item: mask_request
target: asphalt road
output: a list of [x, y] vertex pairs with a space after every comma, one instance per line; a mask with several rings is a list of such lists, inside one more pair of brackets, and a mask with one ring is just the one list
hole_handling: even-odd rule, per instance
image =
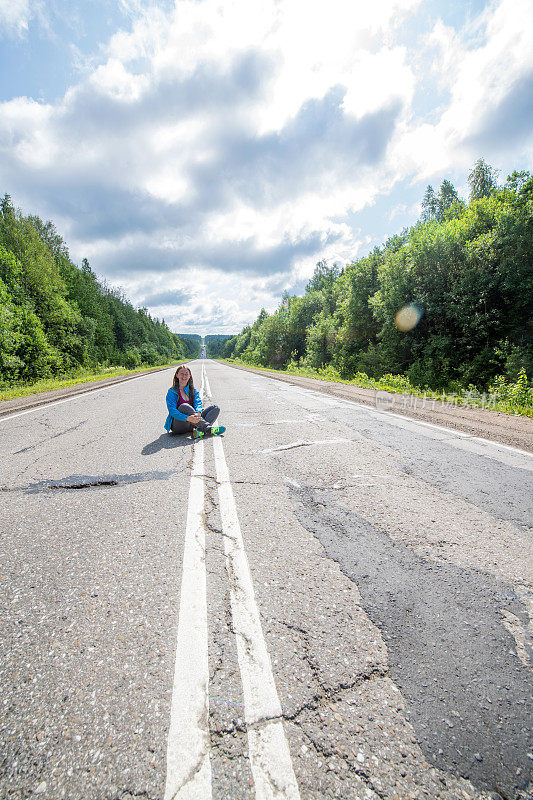
[[531, 619], [533, 592], [531, 548], [533, 459], [530, 455], [205, 360], [192, 364], [196, 385], [221, 406], [226, 436], [201, 442], [164, 433], [164, 399], [172, 372], [160, 372], [0, 419], [2, 601], [0, 678], [2, 687], [0, 796], [14, 800], [32, 797], [77, 800], [292, 798], [405, 799], [528, 798], [532, 796], [531, 685]]

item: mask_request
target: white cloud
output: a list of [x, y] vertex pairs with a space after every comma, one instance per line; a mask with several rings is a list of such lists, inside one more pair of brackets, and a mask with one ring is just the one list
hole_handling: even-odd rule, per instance
[[20, 35], [28, 31], [29, 23], [33, 15], [29, 0], [0, 0], [0, 33], [2, 30], [11, 35]]
[[532, 9], [529, 0], [503, 0], [500, 4], [485, 14], [486, 39], [480, 46], [464, 51], [450, 63], [447, 72], [453, 100], [441, 120], [442, 127], [451, 134], [463, 139], [475, 130], [477, 122], [489, 106], [495, 106], [501, 101], [517, 78], [533, 68], [533, 32], [530, 25], [524, 23]]
[[139, 100], [144, 91], [148, 89], [149, 83], [147, 76], [133, 74], [127, 70], [122, 62], [115, 58], [108, 60], [105, 64], [98, 66], [89, 78], [89, 83], [93, 85], [97, 91], [119, 101], [132, 102]]
[[361, 117], [368, 113], [375, 112], [384, 105], [398, 98], [407, 109], [412, 101], [415, 85], [415, 75], [407, 60], [407, 49], [403, 47], [384, 47], [375, 53], [364, 52], [359, 55], [350, 72], [350, 78], [347, 82], [348, 90], [343, 103], [345, 110], [357, 117]]
[[[530, 17], [531, 5], [529, 0], [501, 0], [497, 3], [489, 5], [484, 12], [462, 31], [458, 33], [438, 20], [427, 39], [428, 47], [433, 50], [432, 70], [438, 78], [439, 85], [449, 93], [449, 100], [436, 123], [415, 122], [398, 135], [395, 150], [397, 161], [406, 173], [415, 172], [420, 179], [452, 167], [467, 168], [474, 159], [486, 153], [480, 151], [484, 144], [490, 147], [489, 136], [484, 143], [483, 128], [487, 126], [491, 111], [499, 118], [498, 108], [521, 79], [530, 77], [533, 70], [533, 28], [524, 22]], [[531, 145], [533, 128], [529, 119], [529, 141]], [[528, 149], [527, 138], [523, 143], [524, 151]]]
[[[178, 326], [202, 324], [199, 313], [224, 330], [234, 330], [255, 317], [259, 306], [276, 307], [281, 291], [308, 279], [320, 257], [345, 262], [357, 256], [374, 237], [351, 227], [347, 219], [389, 193], [398, 181], [416, 181], [472, 160], [471, 138], [496, 128], [491, 116], [513, 91], [525, 91], [520, 83], [533, 67], [533, 39], [525, 20], [527, 0], [499, 0], [467, 27], [458, 31], [437, 20], [422, 42], [406, 47], [399, 28], [415, 12], [421, 0], [375, 0], [371, 3], [336, 0], [315, 4], [302, 0], [178, 0], [171, 11], [134, 0], [122, 0], [122, 7], [131, 14], [131, 29], [116, 32], [84, 66], [83, 76], [54, 105], [21, 98], [0, 105], [0, 173], [3, 184], [25, 209], [52, 218], [66, 237], [74, 258], [88, 257], [97, 273], [120, 281], [135, 302], [164, 297], [170, 302], [153, 310]], [[23, 31], [30, 19], [29, 3], [0, 0], [0, 25], [7, 26], [5, 9], [11, 9], [11, 30]], [[417, 94], [424, 79], [432, 80], [439, 91], [438, 106], [426, 98], [427, 116], [416, 110]], [[175, 304], [185, 295], [193, 299], [177, 308]]]

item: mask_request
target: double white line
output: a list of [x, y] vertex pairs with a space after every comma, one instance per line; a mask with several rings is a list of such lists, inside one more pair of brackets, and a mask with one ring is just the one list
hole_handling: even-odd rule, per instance
[[[210, 763], [208, 643], [205, 557], [204, 494], [204, 440], [195, 442], [186, 528], [174, 682], [167, 753], [167, 773], [164, 800], [210, 800], [212, 796], [211, 768]], [[214, 438], [213, 443], [227, 571], [230, 587], [231, 608], [243, 691], [250, 763], [255, 785], [255, 797], [259, 800], [283, 799], [299, 800], [300, 796], [281, 719], [282, 711], [276, 689], [270, 660], [263, 635], [251, 578], [221, 438]], [[202, 395], [205, 387], [211, 395], [205, 368], [202, 364]]]

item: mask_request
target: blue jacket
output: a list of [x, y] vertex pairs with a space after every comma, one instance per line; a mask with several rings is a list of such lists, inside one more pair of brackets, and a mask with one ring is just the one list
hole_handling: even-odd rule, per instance
[[[164, 427], [167, 431], [170, 431], [172, 420], [186, 421], [188, 415], [181, 413], [177, 410], [179, 399], [178, 391], [171, 387], [168, 391], [166, 397], [166, 402], [169, 413], [165, 422]], [[195, 388], [194, 393], [194, 401], [193, 406], [197, 412], [201, 412], [203, 408], [201, 397], [199, 392]], [[182, 391], [182, 395], [188, 398], [189, 396], [189, 387], [186, 385]]]

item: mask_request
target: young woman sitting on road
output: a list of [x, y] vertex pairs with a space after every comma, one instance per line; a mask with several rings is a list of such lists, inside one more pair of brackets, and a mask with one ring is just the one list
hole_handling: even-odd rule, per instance
[[225, 432], [225, 426], [212, 427], [220, 412], [219, 406], [213, 404], [203, 409], [200, 394], [195, 388], [191, 371], [186, 365], [179, 365], [175, 373], [172, 387], [167, 391], [166, 402], [169, 413], [164, 426], [167, 432], [175, 434], [192, 433], [193, 438], [200, 438], [206, 435], [219, 435]]

